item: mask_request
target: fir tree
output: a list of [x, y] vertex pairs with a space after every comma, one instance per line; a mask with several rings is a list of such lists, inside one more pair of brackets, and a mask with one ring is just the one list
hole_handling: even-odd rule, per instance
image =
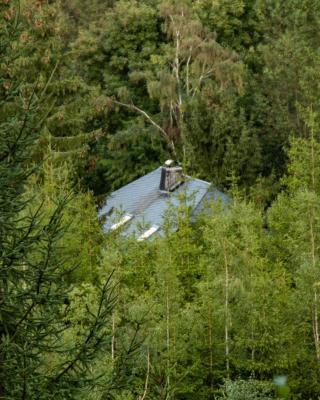
[[69, 259], [69, 268], [65, 269], [66, 261], [61, 255], [60, 240], [66, 232], [61, 223], [67, 199], [63, 196], [55, 198], [56, 205], [45, 219], [42, 205], [32, 210], [30, 197], [25, 194], [27, 180], [34, 171], [32, 164], [32, 153], [44, 122], [46, 113], [36, 95], [36, 84], [31, 85], [19, 80], [8, 72], [16, 57], [14, 46], [15, 41], [19, 36], [23, 27], [9, 4], [2, 3], [0, 7], [1, 41], [1, 54], [2, 58], [0, 78], [0, 182], [1, 186], [0, 203], [0, 257], [1, 295], [0, 356], [1, 360], [0, 375], [0, 396], [4, 399], [47, 399], [53, 396], [58, 399], [70, 399], [85, 393], [97, 384], [97, 376], [90, 368], [109, 337], [105, 327], [110, 316], [114, 301], [109, 280], [98, 289], [97, 307], [87, 307], [85, 328], [78, 337], [77, 341], [70, 346], [62, 339], [67, 332], [75, 328], [72, 322], [64, 317], [68, 315], [69, 291], [66, 276], [76, 265]]

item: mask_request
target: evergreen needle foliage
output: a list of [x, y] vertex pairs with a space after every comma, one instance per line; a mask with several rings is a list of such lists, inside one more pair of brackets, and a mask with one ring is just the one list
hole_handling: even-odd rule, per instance
[[[320, 2], [315, 0], [89, 0], [0, 0], [0, 400], [49, 400], [181, 400], [320, 399], [320, 93], [319, 59]], [[226, 206], [215, 202], [195, 218], [184, 194], [179, 207], [171, 206], [165, 218], [164, 235], [143, 241], [121, 235], [124, 231], [102, 232], [96, 205], [114, 190], [157, 167], [170, 157], [181, 164], [187, 174], [206, 180], [228, 192], [232, 201]]]

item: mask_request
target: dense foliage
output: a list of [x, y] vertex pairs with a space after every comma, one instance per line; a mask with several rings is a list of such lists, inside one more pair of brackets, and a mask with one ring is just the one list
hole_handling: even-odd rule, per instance
[[[320, 399], [320, 127], [319, 54], [320, 2], [313, 0], [197, 0], [68, 0], [0, 0], [0, 399], [178, 400], [209, 399], [249, 400], [254, 399]], [[194, 221], [190, 207], [182, 199], [180, 207], [167, 215], [166, 236], [141, 243], [118, 232], [103, 234], [96, 206], [107, 194], [158, 166], [168, 157], [177, 160], [189, 174], [212, 182], [230, 194], [232, 201], [227, 208], [215, 203], [210, 205], [211, 211]]]

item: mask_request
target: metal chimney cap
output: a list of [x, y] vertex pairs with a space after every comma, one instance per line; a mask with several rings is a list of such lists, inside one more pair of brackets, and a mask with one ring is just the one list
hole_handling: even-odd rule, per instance
[[166, 160], [164, 164], [165, 164], [166, 167], [172, 167], [174, 164], [174, 160], [168, 159], [170, 160]]

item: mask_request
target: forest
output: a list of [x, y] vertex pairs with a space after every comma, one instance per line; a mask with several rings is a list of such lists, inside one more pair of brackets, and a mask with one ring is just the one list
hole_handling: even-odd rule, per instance
[[[0, 0], [0, 400], [269, 400], [274, 399], [311, 400], [320, 398], [320, 0]], [[105, 234], [97, 212], [109, 194], [162, 165], [166, 159], [174, 159], [191, 176], [210, 182], [233, 199], [227, 207], [212, 201], [209, 213], [200, 214], [195, 221], [189, 203], [184, 201], [166, 217], [166, 235], [143, 241], [121, 235], [121, 229]]]

